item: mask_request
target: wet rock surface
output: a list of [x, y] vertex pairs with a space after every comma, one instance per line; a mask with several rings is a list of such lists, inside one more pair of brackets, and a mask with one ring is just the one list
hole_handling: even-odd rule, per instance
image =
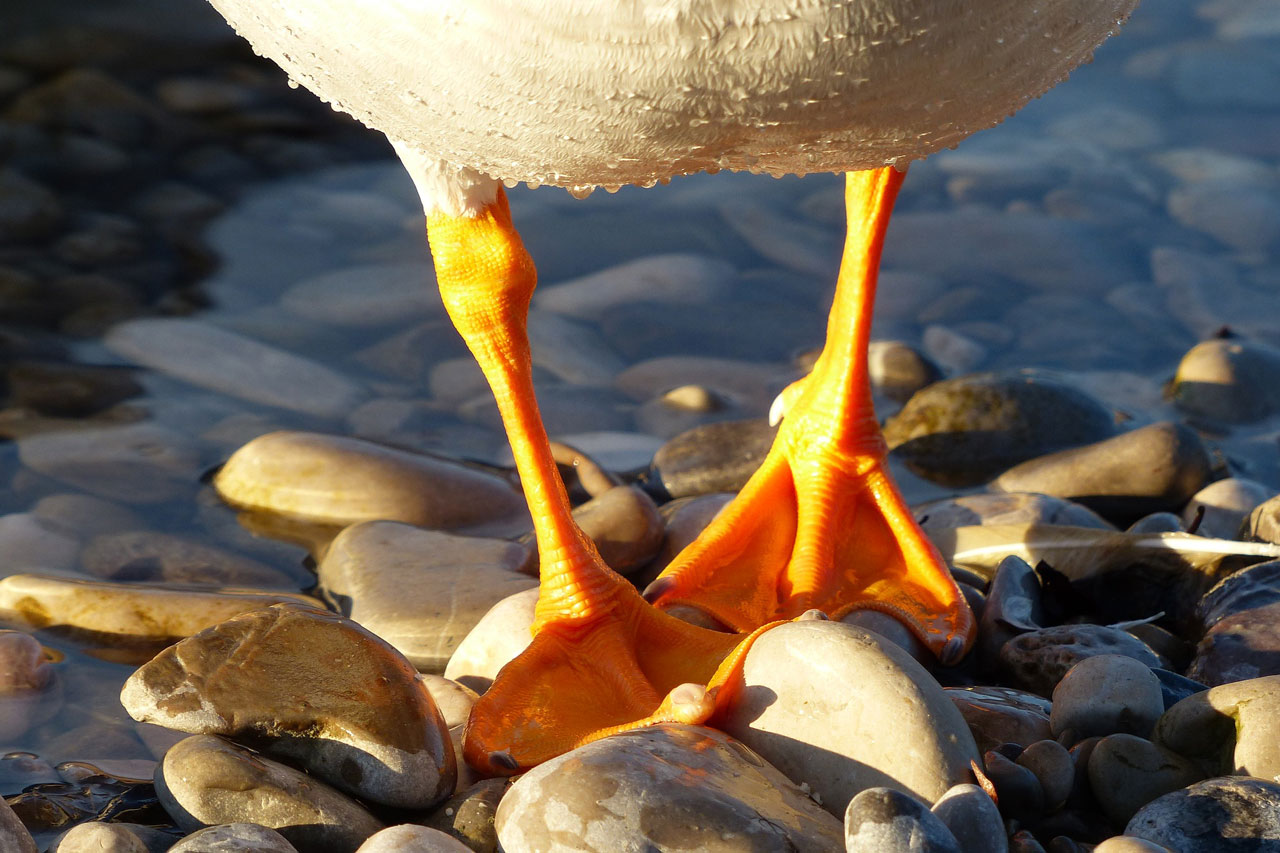
[[498, 837], [503, 849], [546, 850], [558, 842], [582, 850], [628, 850], [672, 846], [701, 851], [724, 851], [793, 848], [818, 851], [843, 849], [840, 821], [823, 811], [799, 789], [749, 749], [722, 733], [697, 727], [665, 725], [605, 738], [550, 761], [523, 775], [503, 798], [495, 818]]
[[218, 734], [242, 738], [266, 752], [295, 760], [322, 779], [372, 802], [404, 808], [428, 808], [452, 794], [457, 770], [442, 716], [408, 662], [383, 641], [336, 615], [297, 606], [284, 606], [257, 611], [219, 625], [168, 649], [134, 674], [125, 685], [120, 701], [135, 719], [197, 734]]

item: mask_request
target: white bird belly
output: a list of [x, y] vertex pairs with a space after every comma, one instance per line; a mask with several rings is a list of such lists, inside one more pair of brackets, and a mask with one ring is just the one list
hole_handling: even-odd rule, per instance
[[863, 169], [924, 156], [998, 122], [1061, 80], [1123, 22], [1138, 0], [496, 0], [211, 0], [257, 51], [281, 64], [295, 81], [426, 159], [444, 161], [501, 180], [580, 187], [644, 184], [700, 170], [731, 169], [783, 174]]

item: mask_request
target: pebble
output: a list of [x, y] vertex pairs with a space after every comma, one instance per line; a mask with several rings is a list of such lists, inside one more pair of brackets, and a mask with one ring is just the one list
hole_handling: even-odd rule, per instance
[[871, 341], [868, 347], [868, 374], [874, 391], [897, 403], [904, 403], [918, 391], [943, 378], [943, 370], [928, 356], [906, 342], [899, 341]]
[[104, 580], [248, 587], [267, 589], [294, 589], [299, 585], [290, 575], [257, 561], [220, 548], [182, 537], [150, 531], [132, 531], [97, 536], [85, 544], [80, 553], [80, 564], [87, 573]]
[[341, 418], [366, 399], [370, 392], [359, 384], [314, 361], [200, 320], [169, 318], [145, 318], [118, 324], [102, 339], [105, 346], [115, 354], [134, 363], [201, 387], [249, 402], [334, 419]]
[[1239, 537], [1251, 541], [1260, 541], [1280, 544], [1280, 494], [1260, 504], [1252, 510], [1242, 526]]
[[1126, 836], [1114, 836], [1105, 840], [1094, 848], [1093, 853], [1176, 853], [1168, 848], [1143, 839]]
[[162, 115], [155, 105], [103, 71], [91, 68], [72, 68], [18, 96], [6, 110], [6, 118], [12, 121], [56, 128], [62, 131], [75, 130], [124, 146], [144, 145], [147, 136], [156, 133]]
[[1229, 338], [1205, 341], [1192, 348], [1182, 358], [1171, 386], [1172, 399], [1177, 407], [1188, 414], [1215, 422], [1238, 424], [1255, 422], [1280, 411], [1280, 350], [1258, 342]]
[[1012, 743], [1026, 746], [1039, 741], [1052, 738], [1050, 723], [1051, 706], [1048, 700], [1034, 694], [1012, 688], [996, 686], [978, 686], [962, 688], [945, 688], [944, 693], [958, 708], [972, 732], [979, 750], [985, 753], [1005, 743]]
[[506, 597], [537, 586], [537, 580], [519, 572], [531, 563], [531, 548], [504, 540], [464, 537], [390, 521], [369, 521], [348, 526], [332, 542], [316, 569], [322, 595], [347, 616], [392, 645], [416, 667], [425, 671], [442, 671], [458, 646], [491, 607]]
[[842, 815], [849, 801], [862, 789], [889, 786], [932, 804], [955, 784], [969, 781], [970, 763], [980, 757], [964, 718], [932, 677], [900, 647], [874, 633], [850, 625], [821, 621], [790, 622], [768, 631], [755, 641], [744, 660], [741, 692], [717, 721], [724, 731], [742, 741], [798, 784], [806, 784], [829, 812]]
[[635, 486], [620, 485], [609, 489], [574, 509], [573, 516], [581, 529], [592, 539], [606, 564], [619, 574], [628, 575], [648, 563], [658, 552], [664, 540], [665, 530], [657, 507], [652, 498]]
[[1020, 493], [994, 494], [979, 493], [940, 499], [914, 505], [911, 510], [924, 531], [929, 534], [958, 527], [974, 525], [1000, 525], [1045, 524], [1107, 530], [1113, 529], [1112, 525], [1089, 509], [1069, 501], [1045, 495]]
[[[884, 266], [942, 277], [949, 281], [1015, 280], [1043, 291], [1068, 290], [1089, 284], [1100, 288], [1117, 284], [1136, 274], [1133, 263], [1123, 256], [1117, 244], [1101, 230], [1028, 211], [1018, 211], [1017, 215], [971, 207], [954, 211], [903, 211], [894, 216], [894, 226], [885, 244]], [[973, 246], [983, 246], [982, 252], [972, 251]]]
[[158, 800], [181, 830], [189, 832], [234, 822], [250, 822], [276, 830], [295, 847], [313, 853], [353, 853], [366, 838], [383, 828], [382, 823], [354, 801], [312, 777], [212, 735], [193, 735], [168, 750], [155, 781]]
[[257, 824], [241, 822], [208, 827], [186, 836], [169, 849], [167, 853], [298, 853], [297, 849], [275, 830]]
[[198, 447], [180, 433], [152, 422], [115, 426], [98, 426], [69, 430], [38, 433], [21, 437], [17, 442], [19, 458], [25, 466], [48, 477], [99, 497], [131, 505], [155, 503], [188, 496], [206, 464]]
[[1220, 685], [1183, 699], [1163, 715], [1156, 731], [1157, 742], [1184, 755], [1206, 761], [1220, 772], [1257, 777], [1280, 783], [1280, 674]]
[[935, 323], [926, 327], [922, 336], [922, 342], [925, 353], [945, 371], [954, 375], [972, 372], [989, 358], [989, 349], [981, 343], [947, 326]]
[[667, 254], [645, 257], [567, 281], [540, 284], [532, 303], [538, 308], [587, 320], [600, 320], [621, 304], [632, 302], [661, 302], [673, 308], [680, 306], [697, 306], [727, 297], [736, 276], [733, 266], [718, 258], [694, 254]]
[[483, 694], [502, 667], [517, 656], [529, 645], [538, 593], [537, 589], [529, 589], [510, 596], [494, 604], [460, 643], [445, 668], [443, 676]]
[[219, 734], [243, 739], [268, 754], [299, 762], [314, 775], [369, 802], [401, 808], [427, 809], [451, 795], [456, 781], [456, 765], [443, 719], [410, 664], [390, 646], [348, 619], [295, 604], [259, 610], [225, 622], [167, 649], [131, 676], [121, 692], [121, 703], [134, 719], [197, 734]]
[[1280, 560], [1273, 560], [1249, 566], [1226, 576], [1206, 592], [1196, 605], [1196, 616], [1201, 626], [1206, 630], [1211, 629], [1224, 618], [1247, 610], [1280, 602]]
[[1124, 834], [1145, 839], [1183, 853], [1227, 853], [1231, 851], [1270, 853], [1280, 850], [1280, 784], [1240, 776], [1209, 779], [1163, 796], [1144, 806], [1126, 825]]
[[1149, 513], [1180, 508], [1201, 488], [1210, 476], [1210, 460], [1200, 438], [1187, 427], [1166, 421], [1136, 429], [1093, 444], [1061, 451], [1024, 462], [1004, 472], [991, 483], [992, 490], [1007, 492], [1029, 492], [1053, 495], [1078, 502], [1108, 517], [1121, 516], [1132, 517]]
[[427, 528], [450, 529], [527, 516], [522, 495], [501, 477], [437, 457], [415, 454], [361, 440], [303, 432], [283, 431], [258, 437], [234, 453], [215, 478], [214, 485], [225, 500], [237, 506], [343, 526], [365, 520], [399, 521]]
[[451, 729], [465, 723], [478, 696], [475, 691], [459, 683], [438, 675], [424, 673], [420, 675], [420, 679], [430, 694], [434, 703], [441, 714], [447, 728]]
[[983, 768], [988, 779], [994, 785], [1001, 812], [1006, 818], [1024, 822], [1033, 821], [1041, 816], [1045, 809], [1045, 795], [1038, 779], [1032, 770], [1016, 763], [997, 749], [983, 754]]
[[955, 838], [964, 853], [1007, 853], [1008, 843], [1004, 822], [996, 805], [988, 794], [975, 784], [965, 783], [949, 789], [932, 807], [932, 811], [946, 826]]
[[1098, 655], [1123, 655], [1133, 658], [1149, 667], [1161, 666], [1161, 660], [1145, 643], [1117, 628], [1091, 624], [1071, 624], [1045, 628], [1014, 637], [1001, 648], [999, 657], [1001, 665], [1016, 685], [1047, 698], [1070, 669], [1083, 659]]
[[676, 848], [694, 853], [714, 851], [784, 850], [835, 851], [844, 849], [840, 822], [817, 806], [803, 791], [746, 747], [719, 731], [666, 723], [601, 739], [540, 765], [516, 780], [497, 809], [496, 828], [502, 850], [543, 850], [558, 847], [604, 853], [627, 850]]
[[437, 830], [417, 825], [403, 824], [384, 829], [374, 834], [361, 845], [356, 853], [471, 853], [471, 849], [461, 842]]
[[1185, 532], [1185, 527], [1180, 517], [1172, 512], [1156, 512], [1144, 516], [1135, 521], [1126, 529], [1127, 533], [1136, 534], [1159, 533], [1169, 532], [1180, 533]]
[[0, 629], [0, 716], [0, 741], [16, 743], [36, 719], [41, 705], [43, 691], [50, 686], [54, 676], [54, 668], [39, 641], [27, 634], [15, 630]]
[[10, 853], [38, 853], [38, 849], [30, 833], [8, 803], [5, 797], [0, 797], [0, 848]]
[[96, 822], [89, 822], [79, 824], [60, 836], [50, 848], [50, 853], [147, 853], [147, 848], [138, 836], [125, 827], [110, 823]]
[[36, 628], [54, 627], [92, 632], [99, 635], [113, 635], [110, 641], [163, 640], [189, 636], [239, 614], [280, 603], [292, 602], [307, 606], [322, 607], [319, 601], [300, 594], [236, 591], [207, 591], [129, 583], [111, 583], [33, 574], [19, 574], [0, 579], [0, 611], [8, 610]]
[[761, 419], [707, 424], [683, 433], [668, 441], [654, 456], [652, 479], [661, 484], [672, 498], [722, 492], [737, 492], [760, 465], [772, 444], [776, 430]]
[[280, 303], [287, 311], [303, 319], [334, 326], [360, 328], [402, 325], [407, 318], [419, 318], [429, 314], [441, 315], [443, 311], [432, 266], [427, 262], [349, 266], [307, 278], [293, 285], [281, 295]]
[[1148, 738], [1164, 710], [1160, 681], [1147, 665], [1131, 657], [1113, 654], [1102, 654], [1082, 659], [1071, 668], [1052, 690], [1051, 728], [1056, 738], [1070, 733], [1072, 741], [1091, 736], [1126, 733]]
[[1124, 824], [1141, 808], [1162, 795], [1184, 788], [1204, 778], [1205, 774], [1197, 764], [1176, 752], [1138, 736], [1127, 734], [1114, 734], [1103, 738], [1093, 749], [1088, 758], [1087, 771], [1091, 789], [1105, 813], [1118, 824]]
[[31, 513], [11, 513], [0, 517], [0, 547], [5, 555], [6, 566], [1, 572], [8, 572], [14, 568], [29, 567], [54, 571], [75, 569], [81, 549], [80, 539], [62, 525]]
[[1207, 685], [1218, 685], [1280, 673], [1280, 602], [1241, 610], [1219, 618], [1205, 633], [1196, 648], [1195, 654], [1186, 672], [1188, 677]]
[[1191, 496], [1183, 513], [1183, 522], [1189, 526], [1200, 514], [1200, 508], [1205, 509], [1196, 534], [1206, 537], [1232, 539], [1236, 537], [1244, 521], [1255, 508], [1277, 494], [1277, 489], [1242, 477], [1231, 477], [1208, 484]]
[[55, 231], [64, 219], [64, 211], [56, 195], [44, 186], [12, 169], [1, 169], [0, 174], [0, 244], [34, 241], [42, 239]]
[[862, 790], [850, 802], [844, 816], [845, 838], [845, 850], [849, 853], [963, 853], [959, 842], [944, 823], [919, 800], [893, 788], [876, 787]]
[[1090, 396], [1038, 371], [1021, 370], [968, 375], [935, 383], [914, 395], [884, 426], [884, 436], [891, 450], [916, 474], [943, 485], [962, 486], [978, 484], [1027, 459], [1110, 437], [1116, 431], [1111, 411]]
[[1046, 811], [1051, 813], [1062, 807], [1073, 790], [1075, 779], [1075, 767], [1074, 762], [1068, 750], [1055, 740], [1040, 740], [1029, 745], [1017, 756], [1016, 763], [1032, 771], [1039, 782], [1043, 793]]
[[1018, 634], [1040, 629], [1045, 621], [1041, 600], [1040, 581], [1033, 568], [1018, 556], [1008, 556], [997, 567], [987, 590], [986, 601], [980, 617], [977, 649], [981, 664], [990, 669], [997, 663], [1000, 650], [1007, 641]]
[[531, 309], [526, 324], [533, 364], [569, 384], [609, 386], [625, 364], [593, 326], [553, 312]]
[[1280, 199], [1274, 191], [1258, 185], [1227, 185], [1199, 183], [1174, 189], [1169, 195], [1167, 203], [1168, 212], [1173, 219], [1188, 227], [1208, 234], [1223, 244], [1238, 251], [1264, 253], [1280, 242]]
[[495, 824], [495, 817], [498, 806], [511, 783], [507, 778], [493, 778], [479, 781], [457, 794], [437, 809], [426, 822], [429, 826], [463, 842], [476, 853], [498, 853], [498, 842]]

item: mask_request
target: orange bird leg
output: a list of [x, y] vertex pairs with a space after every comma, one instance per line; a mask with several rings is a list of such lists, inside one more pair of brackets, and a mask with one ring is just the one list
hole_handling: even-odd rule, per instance
[[702, 723], [716, 710], [716, 696], [738, 673], [743, 637], [690, 626], [646, 604], [634, 587], [603, 564], [592, 542], [576, 525], [539, 415], [534, 393], [526, 328], [528, 306], [536, 281], [535, 269], [512, 224], [505, 195], [499, 189], [497, 199], [474, 217], [429, 213], [427, 227], [444, 306], [487, 377], [500, 410], [533, 519], [540, 557], [540, 587], [531, 645], [503, 669], [473, 709], [464, 738], [464, 757], [479, 770], [500, 774], [530, 767], [605, 734], [663, 721]]
[[692, 605], [740, 632], [817, 607], [837, 619], [858, 608], [880, 609], [901, 619], [945, 663], [956, 663], [974, 640], [974, 620], [946, 565], [916, 523], [886, 469], [886, 449], [874, 412], [866, 364], [876, 280], [883, 240], [903, 174], [892, 167], [847, 174], [846, 197], [848, 233], [824, 348], [811, 374], [784, 392], [789, 408], [768, 456], [734, 501], [650, 586], [645, 596], [659, 606]]

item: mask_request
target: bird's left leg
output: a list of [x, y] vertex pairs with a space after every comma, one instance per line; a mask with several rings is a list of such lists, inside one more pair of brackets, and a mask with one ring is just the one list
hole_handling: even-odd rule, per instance
[[540, 591], [530, 647], [500, 671], [493, 684], [474, 706], [463, 741], [466, 759], [483, 772], [508, 773], [537, 764], [606, 733], [663, 721], [703, 722], [716, 710], [716, 698], [737, 673], [744, 637], [690, 626], [648, 605], [630, 583], [605, 566], [592, 542], [575, 523], [534, 398], [526, 320], [535, 281], [535, 269], [512, 223], [505, 194], [496, 183], [466, 186], [461, 205], [451, 193], [458, 182], [440, 189], [435, 175], [410, 152], [400, 151], [425, 200], [428, 234], [444, 306], [492, 386], [533, 519], [540, 559]]

